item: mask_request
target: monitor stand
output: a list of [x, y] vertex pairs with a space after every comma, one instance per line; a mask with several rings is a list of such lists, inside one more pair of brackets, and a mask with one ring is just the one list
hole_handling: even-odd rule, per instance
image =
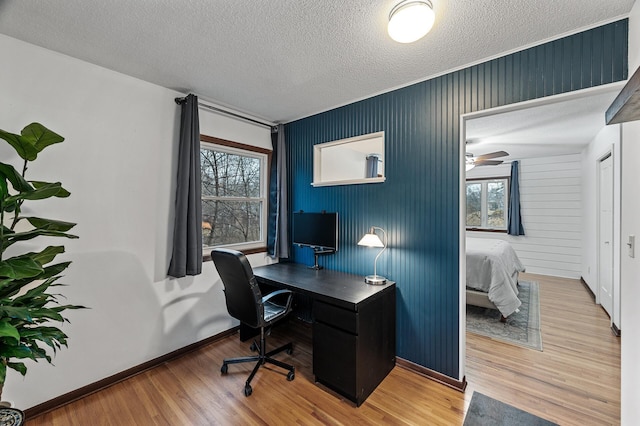
[[314, 265], [310, 266], [307, 267], [311, 269], [318, 270], [323, 269], [323, 267], [318, 264], [318, 256], [321, 254], [329, 254], [334, 252], [333, 250], [329, 250], [317, 249], [314, 248]]

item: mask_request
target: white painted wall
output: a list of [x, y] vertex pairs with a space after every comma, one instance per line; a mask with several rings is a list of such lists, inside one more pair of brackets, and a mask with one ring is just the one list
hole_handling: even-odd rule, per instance
[[621, 155], [620, 151], [621, 125], [604, 126], [582, 153], [582, 213], [583, 217], [582, 236], [582, 260], [581, 275], [593, 293], [598, 297], [598, 196], [599, 186], [598, 165], [600, 160], [609, 152], [613, 154], [614, 168], [614, 185], [613, 192], [614, 196], [613, 241], [613, 254], [614, 272], [613, 281], [614, 305], [612, 321], [621, 329], [620, 294], [620, 232], [621, 174]]
[[[513, 236], [503, 233], [468, 231], [467, 236], [475, 237], [503, 239], [511, 243], [528, 272], [538, 274], [572, 278], [580, 278], [582, 217], [581, 202], [581, 166], [579, 154], [525, 159], [520, 161], [520, 184], [521, 214], [526, 236]], [[494, 177], [510, 176], [510, 164], [505, 165], [476, 167], [467, 173], [467, 178]]]
[[[3, 64], [0, 68], [0, 128], [17, 133], [28, 123], [37, 121], [66, 137], [65, 142], [44, 151], [28, 172], [31, 179], [60, 180], [72, 194], [70, 198], [49, 200], [34, 208], [33, 213], [78, 223], [75, 232], [81, 239], [63, 241], [67, 248], [66, 258], [73, 261], [63, 281], [70, 285], [62, 290], [70, 302], [85, 305], [91, 309], [68, 313], [71, 323], [62, 327], [70, 335], [69, 346], [54, 357], [55, 367], [43, 362], [29, 364], [26, 379], [10, 370], [3, 395], [23, 410], [228, 329], [236, 323], [227, 314], [220, 281], [211, 262], [203, 265], [203, 275], [176, 280], [165, 277], [169, 259], [176, 169], [179, 110], [173, 99], [182, 94], [50, 51], [0, 35], [0, 50], [3, 54]], [[270, 148], [270, 129], [201, 111], [202, 131], [214, 136]], [[0, 146], [1, 161], [17, 164], [17, 156], [3, 141]], [[251, 255], [250, 260], [254, 266], [270, 262], [265, 255]], [[220, 379], [216, 367], [212, 365], [211, 380]]]
[[[640, 299], [640, 250], [636, 248], [636, 258], [630, 258], [626, 253], [626, 240], [629, 235], [635, 235], [637, 240], [640, 240], [640, 120], [622, 124], [622, 147], [621, 151], [622, 163], [621, 256], [621, 291], [622, 295], [621, 310], [622, 339], [621, 372], [622, 381], [621, 386], [621, 425], [626, 426], [636, 425], [640, 416], [640, 407], [638, 395], [638, 384], [640, 380], [640, 314], [638, 307]], [[640, 2], [636, 1], [629, 16], [629, 77], [640, 67]]]

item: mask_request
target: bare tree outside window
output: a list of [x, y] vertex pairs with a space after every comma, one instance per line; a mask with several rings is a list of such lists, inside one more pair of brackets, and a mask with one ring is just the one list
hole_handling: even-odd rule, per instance
[[467, 184], [466, 189], [466, 201], [467, 199], [466, 207], [467, 211], [466, 216], [466, 226], [482, 226], [482, 220], [481, 195], [482, 185], [478, 183], [476, 184]]
[[261, 158], [265, 154], [237, 153], [224, 147], [211, 146], [203, 144], [200, 157], [201, 164], [203, 235], [203, 245], [207, 247], [255, 242], [262, 240], [262, 214], [264, 201], [262, 197], [263, 185], [262, 179], [264, 162]]
[[466, 182], [466, 226], [469, 228], [476, 228], [506, 231], [507, 226], [508, 186], [508, 178], [494, 178], [490, 179], [474, 179]]

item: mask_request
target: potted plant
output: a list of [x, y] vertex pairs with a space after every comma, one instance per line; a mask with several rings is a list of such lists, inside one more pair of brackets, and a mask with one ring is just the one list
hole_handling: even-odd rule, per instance
[[65, 250], [63, 245], [48, 246], [39, 251], [28, 252], [19, 249], [21, 243], [41, 236], [73, 238], [78, 237], [67, 232], [76, 225], [73, 223], [31, 216], [22, 216], [24, 202], [36, 202], [52, 197], [66, 198], [71, 194], [58, 182], [29, 181], [24, 178], [30, 163], [36, 160], [39, 153], [49, 146], [62, 142], [64, 138], [38, 123], [32, 123], [25, 127], [19, 135], [0, 130], [0, 137], [13, 147], [23, 161], [20, 172], [9, 164], [0, 161], [0, 399], [9, 367], [25, 376], [28, 368], [23, 361], [29, 359], [36, 361], [43, 359], [52, 364], [51, 353], [55, 354], [63, 346], [67, 347], [67, 335], [60, 329], [52, 325], [52, 321], [57, 322], [69, 321], [62, 315], [65, 310], [84, 308], [78, 305], [60, 304], [61, 295], [52, 291], [54, 287], [63, 286], [58, 281], [70, 262], [53, 263], [54, 259]]

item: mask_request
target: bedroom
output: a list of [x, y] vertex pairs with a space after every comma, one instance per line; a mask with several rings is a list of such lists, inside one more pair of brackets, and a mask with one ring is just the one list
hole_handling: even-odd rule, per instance
[[[477, 189], [485, 179], [510, 178], [512, 161], [518, 161], [519, 180], [520, 214], [526, 233], [522, 235], [509, 235], [506, 231], [508, 220], [506, 210], [500, 223], [504, 228], [502, 232], [491, 229], [482, 228], [479, 221], [467, 225], [467, 237], [504, 240], [511, 243], [527, 272], [583, 280], [597, 303], [608, 293], [601, 294], [598, 256], [601, 250], [597, 240], [600, 233], [597, 223], [600, 188], [596, 187], [599, 174], [598, 167], [599, 159], [611, 155], [615, 177], [610, 184], [613, 193], [610, 202], [612, 206], [611, 232], [618, 240], [620, 233], [620, 125], [605, 126], [604, 114], [620, 89], [621, 84], [612, 84], [564, 96], [552, 97], [542, 101], [485, 111], [465, 116], [466, 146], [467, 155], [478, 157], [491, 154], [490, 163], [475, 167], [467, 166], [466, 183]], [[619, 268], [612, 268], [620, 263], [619, 241], [614, 241], [608, 246], [611, 250], [608, 256], [611, 263], [604, 272], [611, 274], [609, 286], [616, 296], [602, 306], [611, 318], [613, 330], [619, 330], [620, 310]]]
[[[219, 286], [213, 286], [214, 274], [208, 269], [202, 277], [178, 281], [166, 279], [167, 228], [172, 202], [166, 189], [172, 186], [174, 146], [178, 119], [173, 98], [185, 94], [181, 91], [168, 89], [2, 35], [2, 50], [17, 67], [2, 67], [2, 92], [11, 101], [3, 104], [2, 111], [13, 130], [18, 130], [34, 114], [58, 125], [71, 142], [62, 154], [73, 162], [73, 168], [60, 170], [59, 158], [49, 159], [43, 167], [59, 174], [63, 182], [70, 182], [75, 196], [96, 199], [91, 205], [76, 205], [71, 209], [60, 208], [61, 216], [77, 219], [83, 231], [82, 238], [71, 247], [79, 265], [72, 279], [72, 297], [98, 307], [101, 301], [118, 308], [114, 319], [105, 307], [93, 309], [92, 322], [85, 322], [81, 314], [73, 317], [71, 348], [56, 360], [56, 369], [41, 364], [33, 367], [35, 374], [22, 381], [16, 376], [14, 392], [18, 401], [33, 405], [141, 363], [231, 326], [221, 302]], [[450, 262], [457, 265], [457, 257], [437, 256], [435, 240], [445, 241], [451, 251], [458, 247], [441, 224], [451, 227], [458, 211], [436, 207], [439, 199], [446, 205], [453, 203], [448, 191], [438, 191], [430, 174], [442, 173], [442, 164], [449, 164], [460, 150], [448, 144], [424, 153], [428, 163], [415, 164], [410, 152], [398, 144], [393, 147], [417, 170], [428, 166], [429, 173], [413, 175], [401, 182], [397, 180], [393, 190], [409, 200], [417, 187], [432, 208], [424, 214], [431, 222], [426, 229], [417, 225], [408, 202], [405, 216], [383, 210], [372, 212], [356, 224], [358, 229], [390, 220], [409, 224], [407, 230], [430, 235], [427, 244], [429, 261]], [[401, 348], [415, 353], [421, 362], [442, 357], [443, 369], [457, 376], [457, 331], [452, 323], [457, 321], [454, 289], [439, 295], [429, 303], [436, 313], [444, 310], [445, 316], [429, 318], [447, 336], [442, 347]], [[444, 271], [411, 269], [425, 257], [396, 246], [394, 259], [384, 266], [395, 266], [434, 283], [455, 281], [457, 274], [454, 268]], [[206, 130], [228, 139], [253, 137], [267, 146], [270, 142], [268, 133], [223, 117], [206, 116]], [[409, 331], [414, 323], [421, 333], [425, 317], [406, 317], [403, 326]], [[371, 185], [357, 207], [365, 210], [367, 198], [382, 196]], [[368, 271], [370, 260], [352, 247], [363, 273]], [[356, 107], [347, 106], [331, 117], [357, 114]], [[94, 273], [106, 263], [112, 267], [99, 277]], [[393, 106], [406, 91], [399, 90], [389, 102]], [[327, 190], [322, 192], [320, 204], [332, 199]], [[124, 339], [124, 347], [114, 347], [108, 342]], [[416, 288], [416, 293], [424, 297], [429, 287]], [[34, 386], [39, 375], [47, 386]], [[88, 347], [73, 343], [86, 341], [93, 343]], [[267, 262], [264, 257], [253, 255], [257, 262]], [[101, 369], [95, 370], [95, 360], [101, 360]], [[69, 379], [65, 373], [70, 371], [79, 373]], [[96, 329], [103, 335], [101, 339], [94, 338]], [[120, 190], [134, 182], [131, 191]], [[42, 63], [48, 63], [46, 71], [37, 65]], [[406, 232], [409, 243], [414, 236]], [[310, 159], [306, 154], [302, 165]]]

